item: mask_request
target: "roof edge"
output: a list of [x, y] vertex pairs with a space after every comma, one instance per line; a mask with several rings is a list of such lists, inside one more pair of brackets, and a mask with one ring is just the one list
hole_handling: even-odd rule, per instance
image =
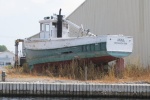
[[66, 19], [74, 13], [77, 9], [83, 5], [85, 5], [83, 4], [87, 1], [86, 0], [78, 6], [73, 12], [66, 17]]

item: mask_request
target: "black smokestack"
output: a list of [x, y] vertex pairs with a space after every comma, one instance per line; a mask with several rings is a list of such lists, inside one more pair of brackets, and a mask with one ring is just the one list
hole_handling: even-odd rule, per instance
[[57, 23], [57, 37], [60, 38], [62, 37], [62, 20], [63, 16], [61, 14], [61, 8], [59, 11], [59, 15], [57, 15], [57, 20], [58, 18]]

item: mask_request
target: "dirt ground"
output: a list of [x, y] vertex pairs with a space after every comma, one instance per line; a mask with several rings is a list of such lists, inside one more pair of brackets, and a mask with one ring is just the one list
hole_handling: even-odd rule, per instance
[[[114, 78], [116, 79], [110, 79], [106, 77], [105, 79], [99, 80], [87, 80], [89, 81], [81, 80], [74, 80], [66, 78], [58, 77], [41, 76], [39, 75], [28, 74], [12, 73], [8, 72], [8, 70], [4, 68], [0, 68], [0, 74], [3, 72], [1, 71], [5, 71], [7, 75], [6, 74], [6, 78], [5, 81], [8, 82], [33, 82], [48, 83], [106, 83], [111, 84], [115, 83], [122, 84], [150, 84], [150, 77], [145, 78], [143, 75], [143, 77], [131, 78], [124, 78], [120, 79]], [[0, 78], [0, 82], [2, 81], [2, 78]], [[0, 76], [1, 77], [3, 76]]]

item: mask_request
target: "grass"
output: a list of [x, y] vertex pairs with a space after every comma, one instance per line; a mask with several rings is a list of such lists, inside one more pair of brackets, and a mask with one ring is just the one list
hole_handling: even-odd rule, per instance
[[108, 71], [105, 71], [102, 66], [99, 65], [99, 66], [93, 64], [92, 62], [83, 60], [77, 61], [79, 60], [74, 60], [70, 63], [57, 65], [58, 66], [52, 65], [46, 66], [42, 66], [43, 69], [42, 69], [41, 73], [40, 73], [36, 71], [30, 71], [26, 63], [24, 66], [20, 68], [7, 68], [7, 73], [10, 78], [12, 77], [23, 78], [27, 77], [31, 78], [36, 77], [44, 78], [42, 77], [57, 79], [80, 80], [84, 81], [85, 79], [85, 65], [87, 68], [87, 79], [88, 81], [103, 82], [111, 83], [112, 82], [132, 82], [139, 81], [150, 82], [150, 67], [143, 67], [139, 65], [135, 64], [128, 64], [126, 65], [124, 70], [121, 72], [121, 77], [119, 76], [120, 74], [117, 73], [115, 69], [115, 65], [112, 65], [110, 66]]

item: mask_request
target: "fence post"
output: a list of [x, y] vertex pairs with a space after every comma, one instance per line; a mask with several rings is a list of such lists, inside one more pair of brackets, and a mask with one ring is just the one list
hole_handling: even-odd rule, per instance
[[1, 75], [2, 77], [2, 81], [5, 82], [5, 80], [6, 72], [4, 71], [3, 70]]

